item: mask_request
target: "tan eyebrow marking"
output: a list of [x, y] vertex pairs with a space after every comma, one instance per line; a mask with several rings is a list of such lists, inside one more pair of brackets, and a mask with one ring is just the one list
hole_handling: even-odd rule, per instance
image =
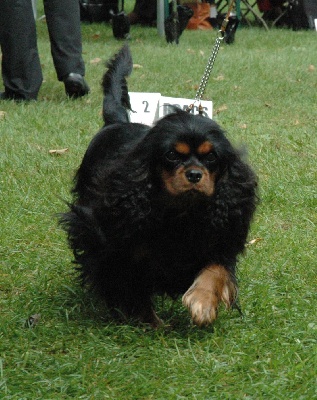
[[175, 145], [175, 149], [178, 153], [186, 155], [190, 154], [191, 150], [189, 145], [187, 143], [183, 142], [177, 142]]
[[208, 141], [204, 141], [197, 149], [197, 153], [201, 155], [207, 154], [211, 152], [213, 149], [213, 144]]

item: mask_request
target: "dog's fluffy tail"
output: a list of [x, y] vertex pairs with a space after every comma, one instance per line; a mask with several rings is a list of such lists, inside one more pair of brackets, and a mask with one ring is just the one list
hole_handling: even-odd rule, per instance
[[132, 58], [129, 47], [126, 43], [121, 49], [107, 64], [108, 69], [103, 77], [102, 84], [104, 96], [103, 105], [103, 117], [105, 125], [121, 122], [129, 122], [129, 118], [127, 110], [131, 110], [131, 107], [126, 78], [131, 74], [133, 67]]

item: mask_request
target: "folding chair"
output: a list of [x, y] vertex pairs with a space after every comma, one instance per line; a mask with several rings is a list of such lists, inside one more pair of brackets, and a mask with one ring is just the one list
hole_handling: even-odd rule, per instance
[[[268, 31], [269, 29], [265, 21], [261, 16], [255, 9], [257, 5], [257, 1], [256, 0], [250, 3], [249, 0], [235, 0], [235, 7], [236, 13], [238, 18], [243, 20], [247, 23], [250, 24], [246, 16], [250, 13], [253, 14], [256, 19], [262, 24], [264, 28]], [[160, 36], [164, 36], [164, 21], [168, 13], [168, 0], [157, 0], [157, 26], [158, 32]], [[216, 0], [215, 4], [217, 8], [218, 13], [226, 13], [230, 2], [230, 0]]]
[[[236, 0], [235, 3], [237, 17], [241, 20], [245, 21], [246, 23], [250, 25], [250, 23], [248, 19], [247, 20], [247, 15], [250, 13], [254, 15], [255, 19], [260, 22], [267, 31], [269, 30], [269, 29], [265, 21], [261, 16], [255, 9], [256, 7], [257, 9], [257, 1], [241, 0]], [[228, 6], [229, 0], [217, 0], [216, 3], [217, 8], [218, 12], [225, 12]]]
[[249, 13], [253, 14], [257, 21], [259, 21], [267, 31], [269, 30], [268, 26], [265, 21], [257, 11], [255, 11], [255, 8], [257, 8], [257, 1], [254, 1], [254, 2], [250, 4], [249, 0], [238, 0], [245, 5], [245, 9], [243, 13], [241, 11], [241, 17], [247, 21], [246, 15]]

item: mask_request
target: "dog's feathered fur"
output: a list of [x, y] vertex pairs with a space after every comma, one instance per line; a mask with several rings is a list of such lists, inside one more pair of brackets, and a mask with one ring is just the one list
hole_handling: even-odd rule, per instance
[[105, 125], [90, 143], [75, 178], [74, 199], [69, 211], [63, 215], [61, 222], [68, 233], [68, 238], [81, 274], [82, 281], [101, 296], [112, 309], [118, 308], [125, 314], [156, 325], [160, 322], [153, 309], [152, 300], [154, 294], [166, 294], [175, 297], [183, 293], [183, 303], [189, 310], [195, 324], [204, 325], [211, 324], [216, 317], [218, 306], [222, 300], [228, 308], [236, 303], [237, 287], [235, 269], [238, 256], [244, 249], [250, 223], [256, 204], [256, 177], [226, 138], [221, 128], [213, 120], [177, 109], [157, 122], [153, 127], [128, 122], [127, 109], [131, 109], [125, 77], [132, 71], [132, 61], [129, 49], [126, 44], [108, 64], [108, 69], [103, 78], [104, 103], [103, 110]]

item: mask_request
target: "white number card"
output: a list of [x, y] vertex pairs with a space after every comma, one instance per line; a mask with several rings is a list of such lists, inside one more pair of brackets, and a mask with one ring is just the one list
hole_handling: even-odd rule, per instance
[[130, 122], [143, 123], [141, 124], [152, 125], [159, 117], [158, 113], [159, 109], [159, 102], [161, 95], [160, 93], [144, 93], [130, 92], [129, 94], [132, 111], [130, 113]]
[[194, 114], [198, 114], [200, 105], [202, 115], [212, 119], [213, 107], [212, 101], [202, 101], [194, 103], [194, 100], [181, 98], [167, 97], [161, 96], [160, 93], [129, 92], [132, 111], [130, 113], [130, 121], [133, 122], [151, 125], [160, 118], [172, 112], [175, 106], [183, 110], [187, 110], [190, 105], [194, 104], [190, 112]]

